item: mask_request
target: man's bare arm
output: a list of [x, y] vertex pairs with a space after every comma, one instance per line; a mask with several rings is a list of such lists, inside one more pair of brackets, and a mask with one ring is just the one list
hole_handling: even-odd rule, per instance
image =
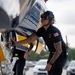
[[33, 43], [30, 43], [30, 47], [28, 49], [28, 53], [33, 47]]
[[62, 47], [61, 42], [56, 42], [58, 43], [54, 43], [54, 46], [56, 50], [51, 60], [50, 59], [50, 63], [54, 64], [53, 63], [55, 62], [62, 52]]
[[31, 43], [38, 39], [39, 37], [35, 34], [32, 35], [26, 39], [24, 40], [18, 41], [14, 41], [14, 40], [12, 41], [16, 44], [13, 45], [18, 45], [22, 44]]

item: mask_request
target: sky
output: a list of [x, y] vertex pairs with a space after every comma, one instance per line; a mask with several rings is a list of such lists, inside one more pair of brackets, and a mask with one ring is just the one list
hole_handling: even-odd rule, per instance
[[55, 16], [55, 22], [54, 27], [55, 25], [58, 29], [59, 27], [59, 29], [61, 32], [63, 38], [66, 43], [66, 37], [67, 35], [68, 43], [69, 47], [75, 48], [75, 0], [48, 0], [46, 3], [47, 9], [53, 12]]

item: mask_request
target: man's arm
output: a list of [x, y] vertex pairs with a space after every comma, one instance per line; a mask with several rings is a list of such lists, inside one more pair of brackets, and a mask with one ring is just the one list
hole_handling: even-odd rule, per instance
[[33, 47], [33, 43], [30, 43], [30, 48], [29, 46], [28, 53]]
[[29, 43], [30, 45], [30, 47], [29, 47], [27, 52], [25, 52], [24, 57], [26, 60], [28, 57], [28, 53], [31, 49], [32, 51], [33, 45], [33, 43]]
[[61, 41], [60, 42], [54, 43], [54, 46], [56, 50], [52, 58], [49, 63], [52, 64], [56, 61], [62, 52], [62, 48]]
[[35, 41], [35, 40], [39, 38], [36, 34], [34, 34], [32, 35], [26, 39], [24, 40], [18, 41], [14, 41], [12, 38], [12, 40], [14, 43], [14, 45], [18, 45], [22, 44], [31, 43]]

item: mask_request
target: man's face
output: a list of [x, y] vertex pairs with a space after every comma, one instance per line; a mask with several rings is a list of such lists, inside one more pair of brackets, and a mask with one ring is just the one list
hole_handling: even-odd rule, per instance
[[49, 20], [47, 19], [41, 18], [41, 22], [43, 25], [47, 25], [49, 22]]
[[41, 17], [41, 22], [43, 25], [44, 26], [50, 24], [50, 20], [47, 15], [42, 14]]

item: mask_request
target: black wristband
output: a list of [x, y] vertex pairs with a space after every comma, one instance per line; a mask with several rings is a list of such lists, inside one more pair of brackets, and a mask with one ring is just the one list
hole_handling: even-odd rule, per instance
[[50, 62], [48, 63], [51, 65], [54, 63]]

